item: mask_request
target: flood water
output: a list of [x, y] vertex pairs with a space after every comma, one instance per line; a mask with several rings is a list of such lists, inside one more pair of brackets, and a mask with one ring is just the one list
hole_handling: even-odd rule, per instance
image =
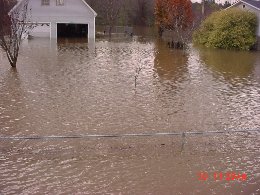
[[[89, 44], [74, 40], [61, 40], [57, 44], [44, 39], [31, 40], [23, 44], [19, 58], [17, 72], [11, 69], [4, 54], [0, 50], [0, 136], [35, 136], [142, 133], [199, 131], [251, 130], [260, 128], [260, 53], [216, 50], [195, 47], [191, 47], [186, 52], [168, 49], [165, 43], [146, 37], [136, 36], [132, 38], [97, 39], [95, 44]], [[50, 140], [0, 140], [0, 194], [157, 194], [260, 194], [260, 144], [259, 133], [228, 133], [213, 135], [190, 135], [184, 139], [180, 136], [137, 137], [119, 138], [106, 138]], [[222, 173], [233, 172], [240, 174], [245, 173], [248, 178], [244, 181], [227, 181], [226, 179], [215, 181], [214, 172]], [[201, 171], [208, 173], [209, 178], [205, 181], [199, 181]], [[140, 67], [140, 73], [136, 73]]]

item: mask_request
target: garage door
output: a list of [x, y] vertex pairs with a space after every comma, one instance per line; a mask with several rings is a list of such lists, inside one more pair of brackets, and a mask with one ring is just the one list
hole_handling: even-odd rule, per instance
[[74, 37], [72, 38], [79, 37], [88, 37], [88, 24], [78, 24], [62, 23], [58, 23], [57, 26], [57, 36], [58, 38], [63, 37], [63, 38]]

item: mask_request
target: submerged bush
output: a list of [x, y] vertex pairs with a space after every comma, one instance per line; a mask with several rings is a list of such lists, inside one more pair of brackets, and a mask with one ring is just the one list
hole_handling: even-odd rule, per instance
[[204, 45], [208, 47], [227, 49], [249, 50], [253, 47], [256, 42], [257, 18], [257, 16], [253, 13], [234, 8], [230, 9], [219, 11], [212, 14], [201, 24], [200, 28], [193, 33], [193, 42], [195, 43]]

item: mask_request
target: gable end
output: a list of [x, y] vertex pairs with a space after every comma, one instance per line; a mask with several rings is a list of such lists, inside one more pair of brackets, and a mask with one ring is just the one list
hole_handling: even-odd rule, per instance
[[[18, 0], [17, 4], [9, 11], [9, 15], [16, 9], [18, 8], [21, 3], [25, 1], [26, 0]], [[96, 18], [97, 14], [85, 1], [86, 0], [81, 0], [84, 4], [85, 6], [89, 8]]]

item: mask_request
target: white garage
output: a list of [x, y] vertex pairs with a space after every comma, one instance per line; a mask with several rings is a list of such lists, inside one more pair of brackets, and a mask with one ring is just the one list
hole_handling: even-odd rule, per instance
[[[95, 19], [97, 15], [95, 11], [83, 0], [30, 0], [28, 7], [30, 10], [30, 22], [36, 23], [38, 25], [31, 31], [30, 35], [34, 37], [49, 37], [53, 39], [60, 37], [85, 37], [89, 40], [95, 40]], [[20, 0], [13, 9], [20, 9], [27, 0]]]

